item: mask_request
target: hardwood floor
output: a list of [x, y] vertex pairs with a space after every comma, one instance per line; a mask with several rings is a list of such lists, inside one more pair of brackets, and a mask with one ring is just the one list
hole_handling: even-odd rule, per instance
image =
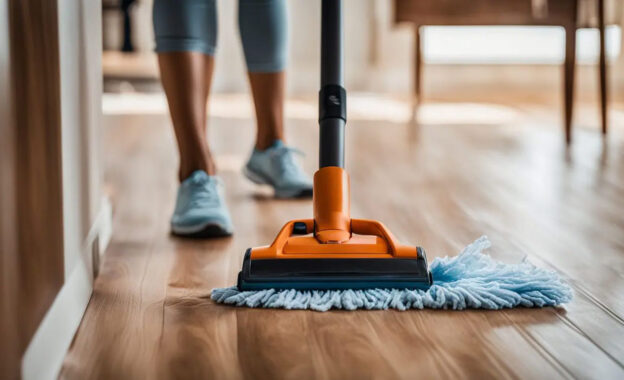
[[[80, 329], [68, 353], [60, 377], [64, 379], [243, 379], [519, 378], [624, 378], [624, 122], [624, 106], [614, 104], [609, 139], [603, 144], [593, 113], [580, 105], [573, 147], [566, 150], [560, 129], [559, 108], [528, 103], [467, 105], [424, 104], [422, 112], [426, 122], [418, 127], [392, 120], [392, 107], [377, 111], [362, 98], [352, 97], [354, 115], [348, 123], [347, 164], [352, 183], [352, 216], [380, 219], [402, 240], [424, 246], [430, 257], [452, 255], [480, 235], [487, 234], [493, 242], [492, 255], [506, 261], [528, 260], [558, 270], [575, 286], [575, 300], [564, 308], [520, 309], [501, 311], [389, 311], [327, 312], [238, 309], [214, 304], [209, 298], [211, 288], [234, 284], [246, 247], [270, 242], [285, 220], [312, 215], [310, 200], [273, 200], [265, 189], [258, 189], [243, 178], [239, 171], [253, 142], [253, 123], [245, 117], [212, 116], [209, 132], [225, 184], [236, 230], [234, 237], [211, 241], [177, 239], [168, 235], [168, 218], [173, 207], [177, 158], [167, 115], [106, 115], [106, 181], [114, 206], [114, 233]], [[311, 174], [315, 170], [318, 133], [314, 116], [290, 107], [288, 127], [290, 142], [308, 152], [304, 165]], [[240, 99], [233, 103], [226, 98], [231, 107], [248, 107]], [[297, 103], [314, 108], [314, 101]]]

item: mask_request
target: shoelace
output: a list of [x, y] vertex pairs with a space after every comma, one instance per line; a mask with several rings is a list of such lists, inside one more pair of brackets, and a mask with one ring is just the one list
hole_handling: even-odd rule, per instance
[[281, 146], [274, 149], [271, 153], [271, 160], [277, 167], [281, 176], [290, 175], [294, 176], [298, 176], [301, 174], [298, 164], [297, 166], [293, 153], [304, 157], [305, 153], [296, 148], [285, 146]]

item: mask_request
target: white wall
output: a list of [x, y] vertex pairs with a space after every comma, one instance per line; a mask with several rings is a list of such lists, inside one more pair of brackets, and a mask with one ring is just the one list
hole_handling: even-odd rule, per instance
[[98, 212], [100, 199], [100, 162], [99, 137], [101, 109], [101, 29], [93, 26], [101, 24], [101, 3], [92, 1], [70, 0], [59, 0], [59, 22], [61, 101], [63, 190], [64, 237], [65, 249], [65, 277], [69, 277], [82, 256], [86, 238]]

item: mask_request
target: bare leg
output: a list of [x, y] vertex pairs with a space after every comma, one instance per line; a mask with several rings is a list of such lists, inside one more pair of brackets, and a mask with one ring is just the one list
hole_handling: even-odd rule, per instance
[[254, 103], [256, 113], [257, 125], [257, 132], [255, 148], [259, 150], [264, 150], [272, 145], [275, 140], [284, 140], [284, 134], [283, 129], [285, 86], [285, 71], [269, 73], [250, 72], [249, 77]]
[[215, 165], [208, 147], [206, 133], [206, 109], [214, 65], [214, 58], [198, 52], [167, 52], [158, 54], [162, 83], [166, 94], [180, 154], [179, 180], [185, 180], [194, 170], [204, 170], [210, 175], [215, 175]]

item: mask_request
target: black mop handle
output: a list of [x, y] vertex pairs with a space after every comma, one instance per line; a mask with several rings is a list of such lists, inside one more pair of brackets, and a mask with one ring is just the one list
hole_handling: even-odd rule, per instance
[[343, 86], [344, 82], [343, 75], [343, 38], [342, 15], [342, 0], [322, 0], [321, 45], [321, 89], [319, 93], [319, 120], [320, 130], [319, 153], [319, 164], [320, 168], [331, 166], [344, 168], [344, 138], [346, 118], [346, 92]]

